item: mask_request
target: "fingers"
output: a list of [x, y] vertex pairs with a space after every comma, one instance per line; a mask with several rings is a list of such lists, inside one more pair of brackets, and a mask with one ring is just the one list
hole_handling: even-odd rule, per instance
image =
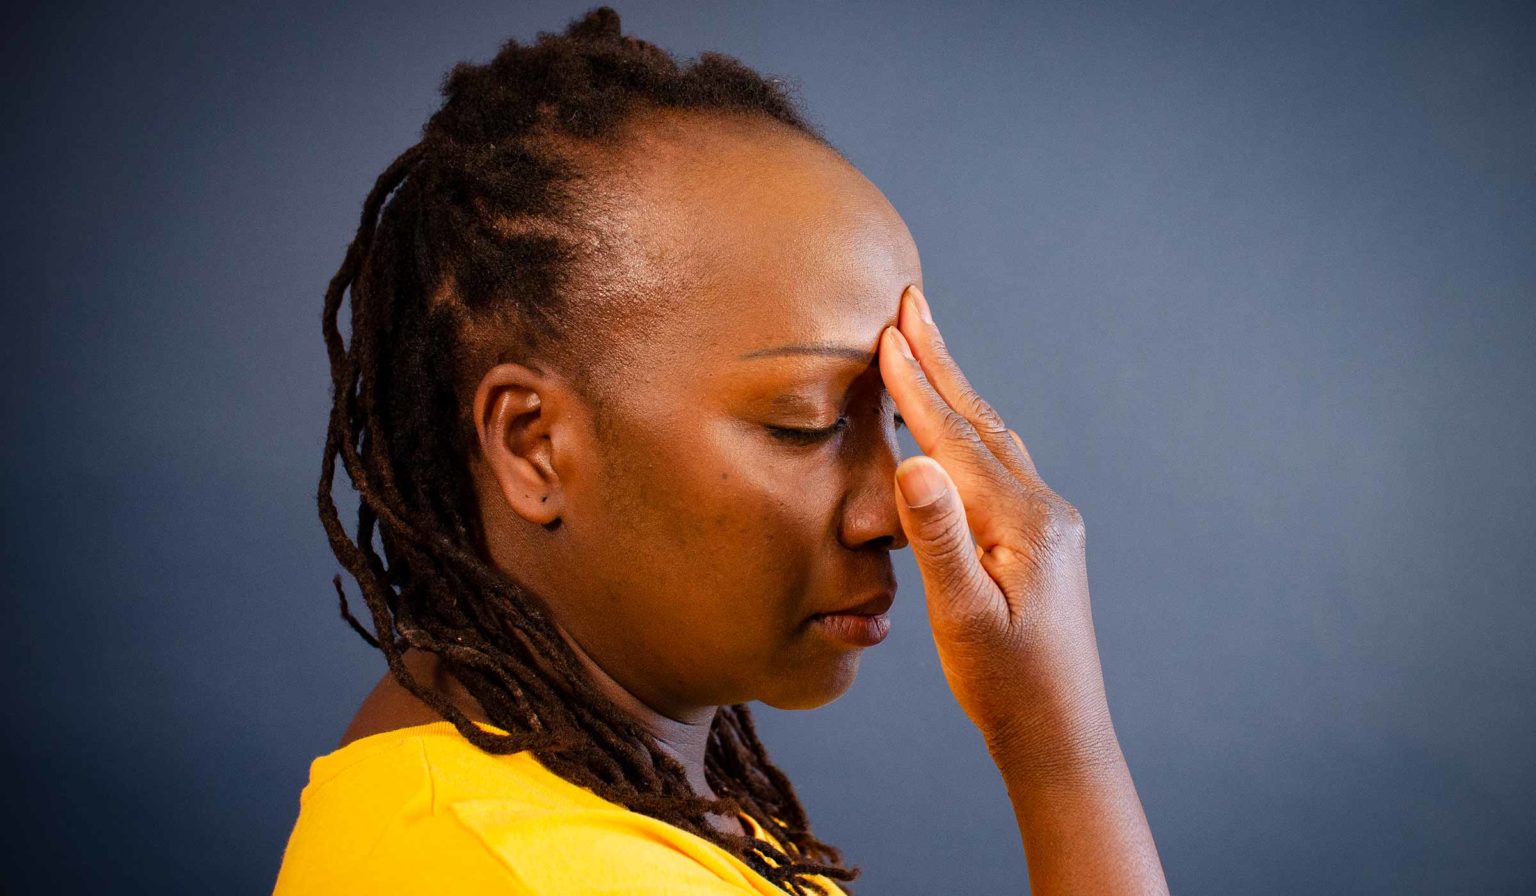
[[971, 425], [977, 437], [1008, 470], [1028, 486], [1043, 485], [1022, 440], [1006, 426], [1000, 415], [972, 386], [948, 351], [921, 290], [912, 283], [903, 294], [898, 322], [898, 326], [917, 359], [925, 376], [945, 402]]
[[1005, 522], [1000, 515], [1007, 512], [999, 498], [1015, 479], [978, 437], [974, 427], [948, 404], [929, 382], [917, 360], [911, 354], [899, 330], [888, 326], [883, 335], [878, 361], [885, 385], [922, 452], [942, 465], [964, 501], [972, 531], [983, 544], [991, 545], [982, 533], [996, 532], [995, 526]]
[[[1014, 459], [1018, 465], [1017, 473], [1021, 472], [1021, 478], [1031, 478], [1039, 480], [1040, 478], [1031, 456], [1023, 441], [1012, 429], [1008, 430], [1018, 449], [1018, 454]], [[1010, 469], [1015, 468], [1010, 463]]]
[[896, 485], [903, 499], [897, 502], [902, 524], [924, 581], [931, 622], [937, 631], [967, 629], [995, 619], [1007, 603], [982, 564], [983, 548], [973, 542], [966, 509], [957, 492], [956, 484], [942, 465], [927, 457], [906, 458], [896, 469]]
[[[932, 319], [932, 313], [917, 284], [911, 284], [902, 295], [902, 308], [897, 326], [917, 361], [915, 365], [939, 399], [959, 419], [948, 423], [949, 429], [964, 430], [976, 440], [1029, 491], [1046, 488], [1025, 445], [1014, 431], [1006, 427], [995, 409], [979, 395], [952, 357]], [[912, 415], [902, 408], [902, 413], [919, 445], [927, 453], [934, 453], [912, 424]], [[887, 377], [885, 387], [892, 388]]]

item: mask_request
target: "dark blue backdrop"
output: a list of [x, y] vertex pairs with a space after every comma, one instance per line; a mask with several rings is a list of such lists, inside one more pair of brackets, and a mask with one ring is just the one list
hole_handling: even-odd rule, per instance
[[[1087, 517], [1091, 584], [1112, 709], [1173, 887], [1178, 893], [1513, 892], [1535, 886], [1536, 484], [1536, 31], [1530, 5], [1274, 3], [616, 3], [627, 30], [686, 56], [714, 48], [801, 83], [808, 110], [904, 214], [918, 242], [935, 311], [974, 381], [1031, 444], [1043, 475]], [[311, 758], [328, 750], [383, 664], [337, 618], [329, 578], [336, 570], [313, 509], [329, 383], [319, 330], [320, 302], [375, 175], [415, 137], [452, 62], [488, 58], [503, 39], [560, 30], [586, 3], [181, 3], [11, 8], [0, 40], [5, 74], [2, 533], [5, 853], [3, 891], [268, 891]], [[864, 893], [1023, 892], [1026, 869], [1001, 782], [938, 672], [911, 555], [902, 553], [894, 635], [868, 654], [854, 690], [815, 713], [758, 712], [771, 750], [792, 775], [820, 833], [865, 868]]]

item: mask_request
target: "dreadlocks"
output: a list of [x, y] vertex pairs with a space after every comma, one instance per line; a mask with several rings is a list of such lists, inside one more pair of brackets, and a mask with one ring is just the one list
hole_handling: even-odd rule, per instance
[[[339, 561], [357, 581], [374, 628], [372, 633], [350, 612], [339, 574], [334, 580], [343, 619], [384, 657], [395, 680], [449, 721], [472, 744], [493, 755], [529, 751], [549, 770], [608, 799], [717, 843], [789, 893], [825, 892], [808, 874], [853, 881], [861, 870], [843, 868], [840, 851], [815, 837], [789, 779], [769, 760], [745, 703], [721, 707], [710, 730], [705, 778], [720, 797], [706, 800], [693, 793], [681, 764], [592, 683], [541, 601], [490, 564], [466, 461], [475, 442], [465, 392], [487, 365], [522, 352], [571, 356], [580, 313], [578, 272], [594, 242], [582, 238], [596, 186], [571, 148], [614, 144], [629, 118], [664, 108], [767, 117], [830, 147], [815, 126], [803, 119], [783, 81], [765, 78], [727, 55], [705, 52], [686, 67], [657, 46], [621, 34], [618, 13], [603, 5], [572, 21], [563, 34], [540, 33], [531, 46], [509, 39], [487, 65], [456, 64], [440, 86], [445, 102], [423, 127], [421, 140], [387, 166], [364, 202], [360, 227], [326, 293], [322, 323], [335, 387], [319, 487], [320, 517]], [[481, 729], [437, 690], [415, 679], [402, 659], [407, 648], [433, 652], [505, 734]], [[707, 822], [707, 814], [746, 812], [785, 846], [720, 831]], [[355, 536], [345, 530], [332, 494], [338, 456], [359, 498]], [[601, 358], [566, 366], [599, 405], [591, 373]], [[343, 341], [338, 316], [350, 288], [350, 345]], [[513, 347], [487, 348], [490, 332]]]

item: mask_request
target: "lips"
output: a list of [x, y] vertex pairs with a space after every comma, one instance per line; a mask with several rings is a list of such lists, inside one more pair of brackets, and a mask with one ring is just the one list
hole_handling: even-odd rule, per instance
[[895, 593], [894, 589], [880, 591], [859, 603], [842, 608], [814, 614], [815, 617], [834, 615], [850, 615], [873, 616], [885, 613], [893, 605]]

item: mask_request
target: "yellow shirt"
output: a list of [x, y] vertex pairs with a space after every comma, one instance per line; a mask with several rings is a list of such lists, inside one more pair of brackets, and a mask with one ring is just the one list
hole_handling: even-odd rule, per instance
[[[442, 721], [367, 736], [313, 760], [277, 879], [274, 896], [345, 896], [349, 894], [656, 894], [735, 895], [784, 893], [725, 849], [697, 835], [612, 802], [547, 770], [530, 752], [491, 756], [466, 741], [450, 722]], [[782, 845], [745, 813], [739, 816], [754, 835]], [[816, 875], [830, 896], [841, 893], [836, 881]]]

